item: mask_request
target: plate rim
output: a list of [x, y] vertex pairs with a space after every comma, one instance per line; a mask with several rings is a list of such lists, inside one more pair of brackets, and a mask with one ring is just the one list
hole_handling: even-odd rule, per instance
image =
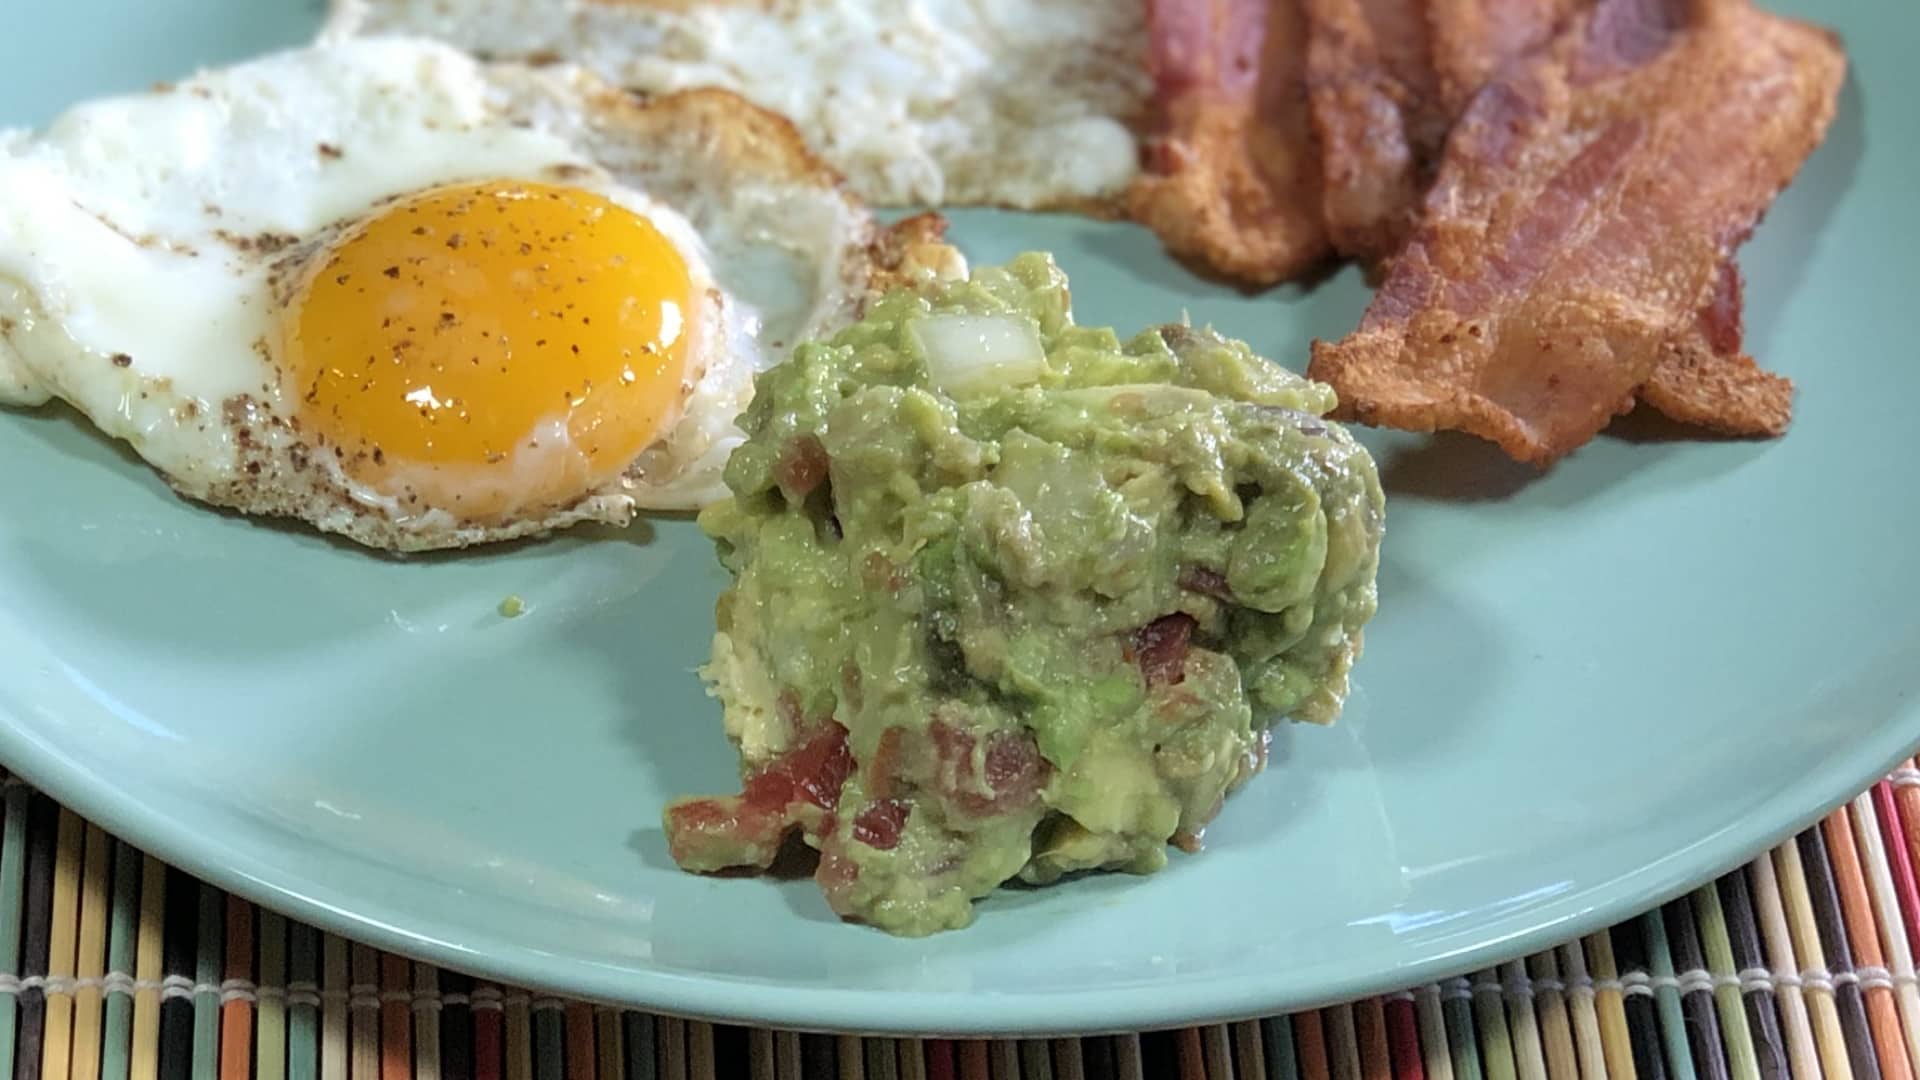
[[1764, 805], [1777, 810], [1738, 817], [1669, 856], [1536, 908], [1488, 919], [1471, 944], [1450, 948], [1416, 947], [1398, 963], [1357, 967], [1351, 976], [1322, 980], [1289, 979], [1287, 969], [1199, 980], [1174, 994], [1152, 981], [1121, 988], [1010, 994], [841, 989], [744, 982], [633, 966], [620, 969], [529, 948], [479, 926], [464, 927], [457, 947], [432, 930], [434, 916], [324, 899], [323, 875], [277, 874], [240, 845], [197, 834], [160, 805], [124, 792], [25, 728], [11, 710], [0, 709], [0, 756], [12, 774], [123, 841], [236, 896], [354, 942], [517, 987], [687, 1019], [805, 1031], [915, 1037], [1066, 1037], [1141, 1031], [1265, 1018], [1407, 989], [1491, 967], [1584, 937], [1655, 908], [1721, 876], [1825, 818], [1920, 751], [1920, 699], [1908, 698], [1847, 753], [1831, 757]]
[[[529, 946], [478, 921], [461, 924], [440, 913], [459, 909], [350, 900], [328, 882], [325, 860], [282, 873], [263, 858], [264, 847], [192, 825], [190, 800], [171, 789], [143, 797], [115, 784], [111, 773], [65, 749], [50, 730], [32, 719], [26, 702], [0, 689], [0, 766], [125, 843], [237, 896], [351, 941], [522, 987], [681, 1017], [804, 1030], [882, 1035], [1051, 1037], [1135, 1031], [1263, 1017], [1400, 990], [1491, 967], [1603, 930], [1718, 879], [1843, 807], [1920, 750], [1920, 675], [1913, 669], [1893, 682], [1896, 699], [1867, 717], [1866, 729], [1745, 814], [1711, 803], [1686, 843], [1641, 865], [1534, 907], [1485, 917], [1466, 935], [1365, 955], [1368, 962], [1329, 978], [1301, 978], [1282, 966], [1258, 972], [1109, 987], [1016, 993], [833, 989], [798, 983], [755, 983], [628, 963], [620, 968]], [[1862, 52], [1850, 49], [1849, 81], [1857, 95], [1866, 93]], [[432, 884], [431, 876], [415, 874], [408, 880]]]

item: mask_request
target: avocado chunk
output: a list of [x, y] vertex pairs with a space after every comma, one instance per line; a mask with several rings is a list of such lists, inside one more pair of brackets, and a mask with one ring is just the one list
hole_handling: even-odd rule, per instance
[[1169, 323], [1127, 338], [1072, 322], [1066, 278], [1046, 254], [1027, 254], [962, 280], [891, 292], [831, 340], [800, 345], [790, 359], [760, 377], [725, 477], [730, 496], [699, 516], [733, 582], [721, 597], [707, 680], [743, 762], [740, 795], [679, 799], [664, 814], [671, 852], [690, 871], [767, 866], [794, 835], [820, 853], [816, 878], [834, 911], [901, 935], [966, 926], [976, 900], [1014, 878], [1040, 885], [1078, 871], [1160, 869], [1170, 844], [1193, 850], [1228, 794], [1263, 766], [1270, 726], [1284, 718], [1329, 723], [1339, 712], [1375, 601], [1385, 504], [1373, 460], [1328, 414], [1335, 395], [1207, 329]]

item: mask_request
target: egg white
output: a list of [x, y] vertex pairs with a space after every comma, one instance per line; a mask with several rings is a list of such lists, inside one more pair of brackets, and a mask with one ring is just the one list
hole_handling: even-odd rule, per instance
[[[872, 219], [824, 173], [758, 162], [746, 154], [716, 163], [728, 140], [689, 141], [712, 108], [675, 102], [663, 116], [573, 69], [479, 63], [444, 45], [402, 37], [326, 41], [191, 78], [173, 87], [77, 106], [41, 133], [0, 132], [0, 403], [29, 407], [56, 397], [72, 403], [107, 435], [126, 440], [184, 495], [247, 512], [291, 516], [368, 545], [410, 551], [531, 535], [585, 520], [626, 522], [637, 508], [690, 509], [718, 495], [720, 467], [740, 436], [732, 421], [750, 397], [752, 375], [778, 360], [788, 346], [850, 316], [867, 281]], [[305, 261], [386, 201], [444, 184], [485, 179], [561, 182], [598, 193], [652, 221], [686, 258], [698, 298], [681, 417], [614, 485], [510, 520], [480, 523], [362, 487], [301, 433], [276, 364], [277, 329]], [[722, 126], [742, 121], [721, 108]]]
[[857, 194], [879, 205], [997, 204], [1025, 208], [1075, 206], [1117, 199], [1139, 168], [1135, 128], [1147, 106], [1145, 5], [1136, 0], [782, 0], [744, 4], [735, 0], [336, 0], [328, 34], [407, 33], [437, 37], [491, 58], [529, 60], [552, 56], [591, 68], [616, 83], [655, 94], [701, 86], [730, 89], [791, 119], [816, 151], [846, 175]]

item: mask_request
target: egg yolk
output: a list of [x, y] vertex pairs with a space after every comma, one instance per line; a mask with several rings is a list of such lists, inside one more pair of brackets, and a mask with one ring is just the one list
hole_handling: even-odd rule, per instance
[[285, 364], [303, 434], [322, 437], [353, 479], [419, 510], [439, 508], [480, 523], [561, 507], [613, 480], [676, 419], [684, 399], [695, 286], [683, 255], [647, 218], [592, 192], [533, 183], [493, 182], [437, 188], [390, 204], [316, 255], [291, 306]]

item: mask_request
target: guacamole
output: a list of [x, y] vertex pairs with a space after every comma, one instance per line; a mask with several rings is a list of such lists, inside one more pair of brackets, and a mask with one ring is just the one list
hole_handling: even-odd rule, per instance
[[673, 858], [693, 871], [767, 866], [795, 833], [820, 854], [816, 877], [834, 911], [898, 934], [924, 934], [969, 923], [973, 901], [1013, 878], [1043, 884], [1080, 870], [1156, 871], [1171, 844], [1193, 850], [1228, 793], [1263, 766], [1268, 726], [1283, 717], [1326, 723], [1337, 715], [1371, 614], [1385, 506], [1372, 459], [1328, 414], [1335, 394], [1206, 329], [1171, 323], [1128, 338], [1073, 323], [1066, 280], [1047, 255], [1028, 254], [960, 281], [894, 291], [832, 340], [805, 345], [759, 380], [725, 477], [731, 496], [700, 515], [734, 581], [719, 600], [708, 680], [742, 760], [742, 794], [678, 800], [664, 815]]

